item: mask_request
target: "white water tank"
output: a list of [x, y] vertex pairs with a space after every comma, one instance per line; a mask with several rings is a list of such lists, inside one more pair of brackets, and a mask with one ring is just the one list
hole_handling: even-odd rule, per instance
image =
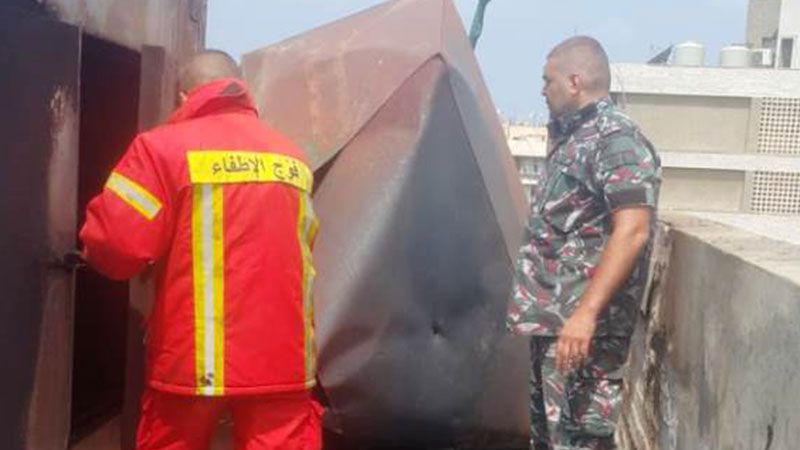
[[744, 68], [750, 66], [750, 50], [746, 47], [739, 45], [730, 45], [732, 46], [727, 46], [722, 49], [720, 55], [720, 66], [730, 68]]
[[675, 66], [703, 66], [705, 59], [705, 48], [702, 44], [692, 41], [688, 41], [675, 45], [673, 52], [673, 59], [672, 64]]

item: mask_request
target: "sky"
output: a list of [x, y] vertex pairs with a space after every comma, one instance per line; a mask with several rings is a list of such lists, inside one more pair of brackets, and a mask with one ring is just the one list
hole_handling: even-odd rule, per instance
[[[718, 65], [720, 49], [728, 44], [745, 42], [747, 0], [560, 0], [492, 0], [487, 9], [484, 30], [476, 52], [485, 80], [497, 108], [505, 118], [517, 121], [539, 122], [547, 117], [547, 109], [540, 95], [542, 66], [548, 52], [555, 44], [575, 34], [585, 34], [597, 38], [605, 47], [612, 62], [644, 62], [669, 45], [688, 40], [698, 41], [706, 45], [706, 65]], [[274, 43], [383, 2], [375, 0], [209, 0], [206, 43], [208, 47], [227, 51], [237, 58], [245, 53]], [[453, 0], [468, 30], [478, 0]]]

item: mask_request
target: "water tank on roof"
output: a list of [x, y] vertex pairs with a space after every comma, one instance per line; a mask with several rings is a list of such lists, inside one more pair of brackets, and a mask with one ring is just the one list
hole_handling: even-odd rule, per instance
[[675, 66], [703, 66], [705, 59], [705, 48], [702, 44], [692, 41], [688, 41], [676, 45], [673, 52], [673, 60], [672, 64]]
[[720, 55], [720, 67], [737, 68], [742, 68], [750, 66], [750, 50], [746, 47], [739, 45], [730, 45], [732, 46], [727, 46], [722, 49]]

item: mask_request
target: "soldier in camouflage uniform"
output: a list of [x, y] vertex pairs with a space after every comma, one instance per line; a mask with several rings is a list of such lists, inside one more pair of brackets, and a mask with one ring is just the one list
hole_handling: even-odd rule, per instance
[[614, 106], [609, 97], [610, 75], [607, 56], [601, 45], [590, 37], [573, 37], [553, 48], [545, 67], [543, 92], [551, 112], [550, 139], [546, 164], [546, 177], [532, 197], [531, 213], [518, 258], [507, 323], [514, 333], [530, 336], [533, 365], [531, 384], [531, 449], [613, 449], [615, 424], [621, 396], [621, 375], [645, 282], [660, 181], [660, 162], [653, 148], [634, 123]]

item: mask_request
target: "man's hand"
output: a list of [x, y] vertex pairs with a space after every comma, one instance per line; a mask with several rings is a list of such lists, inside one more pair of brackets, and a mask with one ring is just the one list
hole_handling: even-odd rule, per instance
[[581, 299], [578, 307], [564, 325], [556, 345], [556, 368], [564, 373], [574, 370], [584, 363], [590, 349], [590, 344], [596, 328], [596, 322], [600, 312], [604, 310], [613, 296], [628, 277], [635, 265], [636, 260], [647, 243], [652, 212], [648, 207], [626, 207], [611, 213], [612, 231], [595, 273]]
[[83, 252], [76, 249], [68, 251], [60, 256], [54, 256], [50, 261], [50, 265], [69, 272], [73, 272], [86, 266], [86, 261]]
[[585, 361], [590, 350], [591, 343], [596, 327], [597, 315], [586, 308], [578, 307], [570, 318], [565, 322], [556, 345], [556, 368], [563, 373], [567, 373], [580, 367]]

